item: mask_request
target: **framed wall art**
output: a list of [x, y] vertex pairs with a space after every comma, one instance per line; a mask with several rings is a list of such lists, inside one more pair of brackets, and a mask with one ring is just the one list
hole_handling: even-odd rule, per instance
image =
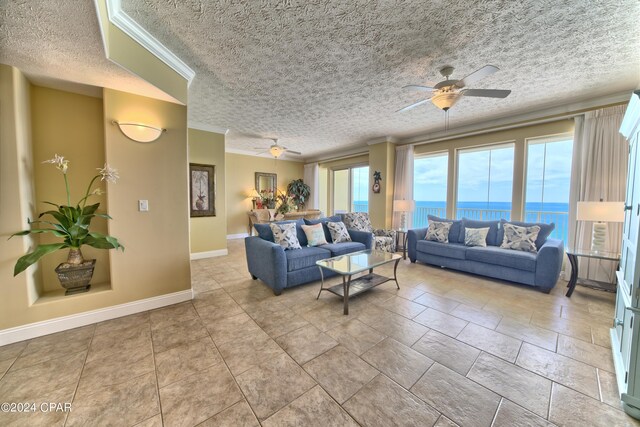
[[215, 166], [202, 164], [189, 163], [190, 183], [190, 192], [189, 196], [190, 204], [190, 217], [197, 217], [216, 216], [215, 209]]

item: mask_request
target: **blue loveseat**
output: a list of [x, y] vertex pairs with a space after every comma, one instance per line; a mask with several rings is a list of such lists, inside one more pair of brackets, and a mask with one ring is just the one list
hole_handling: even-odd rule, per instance
[[[274, 242], [273, 234], [268, 224], [253, 224], [259, 235], [245, 238], [245, 246], [248, 268], [253, 280], [259, 279], [271, 287], [276, 295], [280, 295], [283, 289], [314, 281], [321, 280], [320, 270], [316, 265], [316, 261], [353, 252], [372, 248], [373, 237], [371, 233], [352, 230], [347, 230], [353, 242], [333, 243], [328, 229], [323, 225], [326, 239], [329, 244], [309, 248], [306, 236], [301, 227], [305, 222], [309, 225], [329, 221], [340, 221], [340, 217], [329, 217], [316, 220], [310, 220], [282, 221], [277, 223], [296, 223], [297, 236], [303, 249], [285, 250]], [[325, 270], [324, 276], [329, 277], [336, 274]]]
[[[448, 237], [450, 242], [446, 243], [425, 240], [427, 228], [408, 230], [408, 255], [412, 263], [420, 262], [532, 286], [547, 294], [556, 284], [562, 267], [564, 248], [562, 240], [547, 238], [554, 228], [553, 224], [535, 224], [542, 228], [536, 241], [537, 253], [526, 252], [500, 248], [504, 233], [502, 225], [507, 221], [478, 221], [465, 219], [453, 221], [430, 216], [431, 220], [453, 222]], [[464, 231], [466, 227], [473, 228], [490, 227], [486, 240], [487, 247], [464, 246]], [[528, 223], [510, 222], [516, 225], [529, 226], [534, 224]]]

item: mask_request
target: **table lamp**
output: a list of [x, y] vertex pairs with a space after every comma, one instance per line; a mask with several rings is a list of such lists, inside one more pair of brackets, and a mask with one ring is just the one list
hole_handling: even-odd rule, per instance
[[394, 200], [393, 204], [393, 208], [394, 212], [401, 212], [401, 223], [400, 230], [407, 230], [406, 217], [406, 212], [413, 212], [415, 208], [415, 200]]
[[578, 202], [576, 218], [579, 221], [593, 221], [592, 238], [591, 250], [595, 252], [600, 252], [605, 250], [605, 244], [607, 236], [607, 222], [624, 222], [624, 202], [584, 201], [586, 202]]

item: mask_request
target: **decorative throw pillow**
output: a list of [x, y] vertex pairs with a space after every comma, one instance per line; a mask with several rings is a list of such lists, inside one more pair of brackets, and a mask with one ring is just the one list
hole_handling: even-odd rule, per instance
[[349, 242], [352, 241], [350, 236], [343, 222], [334, 222], [328, 221], [326, 224], [330, 232], [332, 239], [333, 243]]
[[273, 233], [274, 241], [286, 250], [301, 249], [300, 243], [297, 237], [296, 228], [296, 223], [280, 224], [275, 224], [271, 223], [270, 227]]
[[486, 239], [490, 229], [489, 226], [485, 228], [465, 228], [465, 235], [464, 244], [467, 246], [475, 246], [486, 247], [487, 243]]
[[425, 240], [434, 241], [444, 243], [448, 243], [449, 239], [449, 233], [451, 228], [453, 224], [452, 222], [442, 222], [429, 220], [428, 223], [429, 223], [425, 238]]
[[537, 251], [536, 243], [535, 243], [541, 228], [537, 225], [526, 227], [519, 226], [508, 223], [503, 223], [504, 235], [502, 243], [499, 247], [503, 248], [536, 253]]
[[313, 225], [302, 225], [302, 228], [304, 231], [308, 241], [308, 246], [317, 246], [327, 244], [327, 241], [325, 237], [323, 225], [320, 223]]
[[352, 213], [347, 213], [342, 215], [343, 222], [347, 228], [359, 231], [373, 232], [373, 228], [369, 218], [369, 214], [365, 212], [354, 212]]

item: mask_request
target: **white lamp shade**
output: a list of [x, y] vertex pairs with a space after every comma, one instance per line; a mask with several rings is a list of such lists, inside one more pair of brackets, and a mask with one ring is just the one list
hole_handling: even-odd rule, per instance
[[393, 204], [393, 208], [394, 212], [411, 212], [415, 210], [415, 201], [413, 200], [394, 200]]
[[624, 222], [624, 202], [595, 202], [578, 202], [577, 209], [576, 219], [580, 221], [609, 222]]
[[128, 138], [134, 141], [143, 143], [152, 142], [158, 139], [165, 129], [139, 123], [119, 122], [114, 121], [113, 123], [117, 124], [122, 133]]

